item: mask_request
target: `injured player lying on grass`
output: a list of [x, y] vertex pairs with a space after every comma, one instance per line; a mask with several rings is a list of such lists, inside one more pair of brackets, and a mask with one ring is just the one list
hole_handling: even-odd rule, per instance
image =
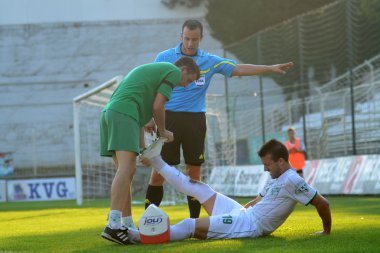
[[[209, 185], [190, 179], [181, 172], [165, 163], [159, 155], [164, 141], [159, 139], [140, 155], [141, 161], [145, 166], [152, 167], [165, 178], [167, 182], [177, 190], [187, 195], [196, 197], [210, 217], [195, 219], [188, 218], [170, 227], [170, 241], [177, 241], [189, 238], [208, 239], [254, 238], [270, 234], [282, 224], [292, 212], [298, 202], [305, 205], [312, 204], [316, 209], [322, 221], [323, 230], [314, 234], [330, 234], [331, 226], [331, 215], [328, 201], [298, 175], [288, 161], [289, 154], [285, 146], [279, 141], [272, 139], [263, 145], [258, 152], [264, 166], [264, 170], [270, 173], [271, 178], [256, 198], [243, 206], [234, 200], [213, 190]], [[140, 234], [137, 229], [130, 229], [128, 233], [128, 243], [137, 243], [141, 241]]]

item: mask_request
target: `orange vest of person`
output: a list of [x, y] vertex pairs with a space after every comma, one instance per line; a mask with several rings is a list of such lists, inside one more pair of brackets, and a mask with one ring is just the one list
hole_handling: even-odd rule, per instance
[[[292, 167], [296, 169], [296, 170], [300, 170], [304, 168], [305, 164], [305, 157], [303, 152], [298, 151], [290, 151], [289, 154], [289, 161]], [[290, 141], [286, 141], [286, 146], [289, 151], [292, 147], [294, 147], [299, 150], [300, 148], [300, 139], [296, 137], [295, 142], [293, 145]]]

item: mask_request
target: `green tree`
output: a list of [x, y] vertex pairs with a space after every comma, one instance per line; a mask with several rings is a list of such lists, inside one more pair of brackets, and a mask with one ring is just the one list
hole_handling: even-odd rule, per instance
[[[221, 41], [227, 51], [233, 54], [242, 62], [258, 64], [271, 64], [293, 60], [297, 65], [285, 76], [273, 75], [273, 79], [282, 87], [285, 95], [296, 92], [300, 97], [309, 95], [309, 80], [315, 81], [321, 85], [331, 80], [335, 69], [335, 75], [340, 75], [364, 61], [380, 53], [380, 0], [342, 0], [338, 1], [328, 0], [238, 0], [234, 1], [224, 0], [208, 0], [208, 13], [206, 17], [211, 29], [212, 36]], [[310, 78], [309, 71], [313, 69], [314, 75]], [[298, 15], [311, 11], [305, 15]]]
[[206, 19], [211, 28], [212, 36], [219, 40], [225, 45], [227, 45], [244, 38], [259, 31], [287, 20], [295, 16], [309, 11], [332, 2], [336, 0], [237, 0], [233, 1], [229, 0], [209, 0], [207, 6], [208, 12], [206, 16]]

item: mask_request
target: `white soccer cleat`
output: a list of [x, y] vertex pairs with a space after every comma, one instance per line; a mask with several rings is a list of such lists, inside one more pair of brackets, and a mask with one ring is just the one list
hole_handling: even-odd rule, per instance
[[151, 159], [160, 155], [162, 148], [165, 142], [166, 140], [167, 142], [167, 138], [161, 137], [153, 141], [151, 145], [146, 148], [141, 152], [140, 156], [142, 159], [145, 158]]

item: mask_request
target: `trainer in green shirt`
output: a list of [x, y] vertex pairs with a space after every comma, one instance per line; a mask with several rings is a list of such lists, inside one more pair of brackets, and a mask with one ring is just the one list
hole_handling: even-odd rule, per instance
[[173, 88], [180, 83], [181, 77], [181, 69], [174, 65], [169, 63], [152, 63], [148, 64], [142, 65], [134, 69], [127, 75], [114, 92], [109, 102], [102, 111], [111, 110], [129, 115], [138, 122], [140, 127], [143, 127], [152, 117], [153, 103], [157, 93], [162, 94], [169, 101]]
[[175, 86], [186, 86], [200, 77], [199, 68], [191, 57], [182, 57], [174, 63], [154, 63], [142, 65], [132, 70], [119, 85], [112, 95], [110, 100], [102, 112], [100, 123], [100, 152], [102, 156], [107, 156], [112, 157], [117, 169], [111, 188], [111, 210], [109, 214], [108, 223], [102, 234], [103, 238], [122, 244], [126, 242], [125, 238], [128, 236], [125, 226], [122, 226], [122, 217], [124, 225], [128, 227], [134, 227], [131, 215], [131, 184], [136, 168], [136, 157], [139, 152], [139, 147], [144, 147], [143, 128], [153, 117], [161, 137], [167, 138], [167, 142], [173, 141], [173, 133], [165, 128], [165, 104], [170, 98], [172, 90]]

